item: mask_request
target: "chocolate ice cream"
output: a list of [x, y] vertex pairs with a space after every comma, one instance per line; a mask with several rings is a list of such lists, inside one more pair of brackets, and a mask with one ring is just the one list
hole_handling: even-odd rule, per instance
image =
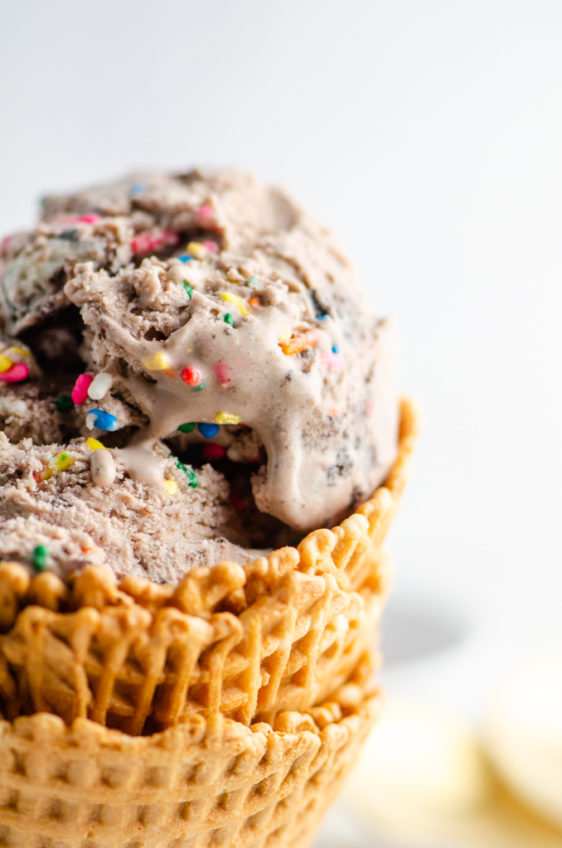
[[69, 196], [47, 198], [36, 230], [4, 239], [0, 259], [0, 305], [4, 336], [0, 343], [0, 423], [6, 435], [0, 442], [0, 557], [35, 562], [65, 572], [95, 561], [121, 574], [133, 573], [172, 582], [193, 566], [231, 558], [246, 562], [262, 549], [297, 540], [302, 532], [338, 521], [383, 481], [396, 454], [398, 409], [392, 329], [368, 305], [333, 237], [280, 191], [267, 188], [241, 173], [204, 174], [195, 171], [175, 176], [144, 174]]

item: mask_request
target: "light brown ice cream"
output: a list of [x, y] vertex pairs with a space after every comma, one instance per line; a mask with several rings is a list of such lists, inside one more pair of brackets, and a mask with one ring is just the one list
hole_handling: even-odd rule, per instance
[[[7, 347], [28, 344], [33, 368], [22, 382], [0, 383], [0, 420], [10, 441], [3, 443], [0, 461], [7, 486], [15, 470], [16, 440], [26, 437], [60, 452], [71, 438], [77, 452], [74, 475], [85, 461], [84, 439], [91, 435], [111, 448], [117, 475], [101, 500], [86, 472], [71, 486], [60, 487], [61, 474], [29, 490], [25, 501], [2, 498], [0, 511], [8, 519], [0, 533], [0, 556], [17, 548], [18, 519], [28, 516], [71, 535], [80, 509], [98, 515], [103, 500], [108, 537], [126, 539], [127, 556], [117, 565], [118, 546], [87, 531], [101, 551], [102, 560], [121, 573], [141, 573], [167, 581], [193, 564], [218, 561], [226, 553], [222, 537], [245, 547], [275, 545], [299, 532], [337, 521], [382, 482], [396, 453], [398, 407], [392, 329], [371, 310], [331, 235], [281, 193], [237, 172], [208, 175], [192, 172], [181, 176], [141, 175], [68, 197], [47, 198], [37, 230], [5, 240], [0, 261], [0, 301]], [[195, 467], [202, 483], [197, 491], [169, 486], [163, 453], [169, 452]], [[144, 522], [154, 521], [163, 503], [177, 530], [147, 533], [141, 545], [131, 541]], [[119, 524], [110, 505], [135, 491], [136, 505]], [[73, 508], [66, 518], [58, 503], [71, 494]], [[51, 506], [36, 519], [33, 507], [46, 499]], [[204, 533], [196, 519], [204, 493]], [[40, 532], [27, 518], [26, 538]], [[72, 546], [72, 568], [83, 562]], [[25, 453], [39, 460], [29, 441]]]

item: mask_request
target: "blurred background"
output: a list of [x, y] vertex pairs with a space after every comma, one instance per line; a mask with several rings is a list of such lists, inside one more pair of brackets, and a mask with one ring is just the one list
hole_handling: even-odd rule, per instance
[[[340, 236], [381, 313], [393, 315], [400, 337], [401, 387], [419, 402], [424, 424], [411, 481], [392, 539], [396, 575], [385, 635], [388, 697], [441, 710], [474, 733], [488, 721], [497, 683], [522, 658], [560, 651], [562, 644], [562, 445], [561, 430], [562, 296], [562, 4], [553, 0], [345, 0], [277, 0], [121, 2], [22, 2], [3, 7], [0, 61], [0, 233], [31, 225], [40, 193], [82, 186], [139, 167], [183, 169], [192, 164], [230, 165], [253, 170], [266, 181], [284, 185]], [[344, 800], [323, 833], [319, 846], [386, 845], [383, 839], [412, 840], [412, 834], [378, 835], [375, 824]], [[548, 687], [557, 674], [546, 671], [537, 701], [561, 712]], [[430, 836], [427, 845], [457, 844], [455, 835]], [[562, 737], [545, 745], [562, 759]], [[465, 844], [492, 845], [481, 835]], [[555, 795], [562, 806], [562, 770]], [[560, 833], [549, 844], [562, 845]]]

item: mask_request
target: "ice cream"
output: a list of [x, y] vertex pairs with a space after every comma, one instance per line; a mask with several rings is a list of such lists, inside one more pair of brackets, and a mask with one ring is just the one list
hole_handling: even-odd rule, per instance
[[47, 565], [63, 572], [94, 560], [120, 574], [137, 573], [159, 581], [175, 579], [194, 565], [256, 555], [255, 550], [294, 541], [302, 532], [338, 521], [382, 482], [396, 454], [398, 409], [392, 328], [370, 308], [334, 238], [283, 194], [239, 173], [202, 174], [195, 171], [178, 176], [136, 175], [104, 187], [44, 201], [41, 221], [33, 232], [10, 237], [2, 242], [0, 299], [4, 337], [0, 347], [0, 424], [7, 435], [0, 443], [0, 557], [32, 562], [36, 548], [48, 550]]

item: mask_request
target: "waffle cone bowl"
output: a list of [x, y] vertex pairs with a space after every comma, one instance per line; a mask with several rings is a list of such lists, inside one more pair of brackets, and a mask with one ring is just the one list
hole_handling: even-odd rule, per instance
[[358, 750], [376, 715], [379, 696], [369, 685], [370, 663], [368, 655], [360, 661], [349, 682], [337, 690], [329, 701], [306, 712], [280, 712], [273, 723], [256, 723], [250, 728], [220, 715], [212, 720], [193, 714], [183, 724], [148, 736], [134, 737], [79, 718], [68, 728], [60, 718], [43, 713], [0, 724], [0, 844], [9, 848], [179, 848], [203, 848], [207, 846], [307, 846], [323, 814], [355, 760]]
[[49, 572], [32, 577], [17, 563], [0, 563], [0, 845], [14, 848], [182, 848], [308, 845], [324, 810], [333, 799], [375, 717], [378, 698], [368, 681], [376, 656], [372, 646], [389, 584], [382, 544], [406, 482], [408, 462], [416, 433], [416, 415], [408, 400], [402, 403], [398, 457], [385, 483], [353, 514], [335, 528], [312, 531], [297, 548], [285, 547], [244, 566], [231, 562], [191, 571], [177, 587], [129, 578], [118, 583], [104, 570], [88, 568], [66, 583]]

